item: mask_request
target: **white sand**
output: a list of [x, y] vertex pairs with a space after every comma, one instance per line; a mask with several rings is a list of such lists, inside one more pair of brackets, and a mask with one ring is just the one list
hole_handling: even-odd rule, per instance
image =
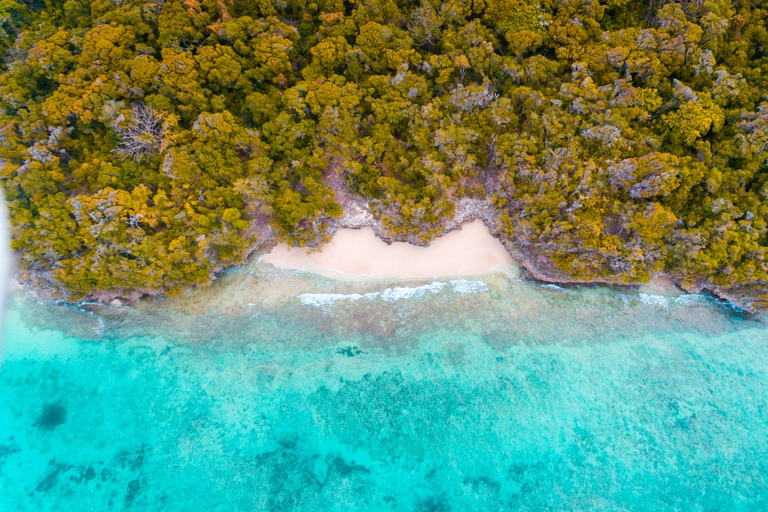
[[393, 243], [389, 245], [377, 238], [371, 228], [353, 229], [339, 229], [331, 241], [318, 252], [311, 252], [305, 248], [292, 248], [284, 244], [279, 244], [263, 257], [262, 262], [281, 268], [307, 271], [338, 279], [353, 280], [362, 280], [374, 278], [425, 278], [449, 276], [470, 276], [495, 272], [516, 273], [513, 260], [499, 241], [493, 237], [480, 220], [476, 220], [435, 240], [427, 247], [420, 247], [405, 243]]

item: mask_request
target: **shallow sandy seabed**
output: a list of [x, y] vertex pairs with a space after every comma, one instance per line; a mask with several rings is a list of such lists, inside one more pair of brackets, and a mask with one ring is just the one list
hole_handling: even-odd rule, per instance
[[278, 245], [265, 255], [262, 261], [280, 268], [306, 271], [341, 280], [369, 280], [379, 278], [393, 278], [410, 279], [455, 276], [467, 276], [498, 272], [515, 273], [515, 263], [498, 239], [494, 238], [479, 219], [466, 224], [461, 228], [435, 240], [427, 247], [420, 247], [401, 242], [388, 244], [377, 238], [371, 228], [353, 229], [340, 228], [329, 243], [319, 251], [312, 251], [306, 248], [293, 248], [283, 244]]

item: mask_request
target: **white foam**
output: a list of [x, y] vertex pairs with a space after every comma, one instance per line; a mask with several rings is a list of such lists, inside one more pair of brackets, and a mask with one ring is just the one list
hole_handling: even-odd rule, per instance
[[640, 301], [647, 305], [653, 305], [665, 307], [669, 305], [670, 300], [668, 297], [660, 295], [656, 295], [641, 293], [639, 293], [639, 297]]
[[[652, 294], [639, 293], [638, 297], [641, 302], [647, 305], [651, 305], [663, 307], [668, 307], [673, 304], [688, 306], [705, 305], [711, 300], [706, 296], [701, 294], [684, 294], [674, 297]], [[628, 302], [624, 299], [626, 304]]]
[[454, 293], [465, 294], [486, 292], [490, 289], [485, 282], [476, 280], [451, 280], [450, 284]]
[[675, 303], [687, 305], [698, 305], [707, 304], [710, 300], [708, 297], [700, 294], [684, 294], [679, 296], [674, 299]]
[[327, 306], [339, 301], [356, 301], [362, 299], [372, 300], [378, 296], [379, 292], [369, 292], [371, 293], [361, 294], [356, 293], [350, 294], [326, 293], [305, 293], [298, 296], [298, 299], [305, 305], [318, 307]]
[[321, 307], [328, 306], [340, 301], [351, 301], [379, 299], [389, 303], [421, 297], [428, 293], [437, 294], [450, 285], [452, 293], [466, 294], [486, 292], [490, 289], [487, 284], [481, 281], [459, 280], [453, 280], [448, 283], [436, 281], [428, 284], [412, 287], [396, 287], [388, 288], [381, 292], [355, 293], [348, 294], [334, 293], [303, 293], [297, 297], [301, 303], [308, 306]]
[[426, 292], [437, 293], [447, 286], [447, 283], [441, 282], [435, 282], [415, 287], [400, 287], [388, 288], [381, 293], [381, 299], [387, 302], [394, 302], [405, 299], [409, 299], [423, 296]]

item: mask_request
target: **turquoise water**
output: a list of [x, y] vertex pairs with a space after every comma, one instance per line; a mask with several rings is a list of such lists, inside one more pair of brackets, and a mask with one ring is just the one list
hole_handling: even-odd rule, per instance
[[768, 511], [768, 331], [764, 319], [744, 317], [711, 299], [598, 288], [558, 289], [502, 276], [433, 285], [340, 284], [307, 276], [268, 274], [253, 266], [226, 274], [215, 287], [185, 297], [118, 309], [43, 304], [18, 295], [5, 319], [5, 355], [0, 371], [0, 511], [158, 510], [253, 511], [397, 510], [408, 511], [536, 510], [579, 511], [654, 510]]

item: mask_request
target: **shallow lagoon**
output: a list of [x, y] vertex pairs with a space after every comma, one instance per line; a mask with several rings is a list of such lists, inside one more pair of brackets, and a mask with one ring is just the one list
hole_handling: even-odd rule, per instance
[[228, 272], [212, 287], [178, 298], [143, 302], [134, 308], [92, 308], [39, 303], [19, 295], [11, 302], [5, 324], [5, 359], [0, 370], [0, 511], [36, 510], [308, 510], [568, 510], [768, 510], [768, 327], [763, 317], [745, 317], [711, 298], [652, 290], [620, 290], [597, 287], [561, 289], [502, 275], [455, 281], [342, 283], [308, 275], [280, 272], [257, 262]]

